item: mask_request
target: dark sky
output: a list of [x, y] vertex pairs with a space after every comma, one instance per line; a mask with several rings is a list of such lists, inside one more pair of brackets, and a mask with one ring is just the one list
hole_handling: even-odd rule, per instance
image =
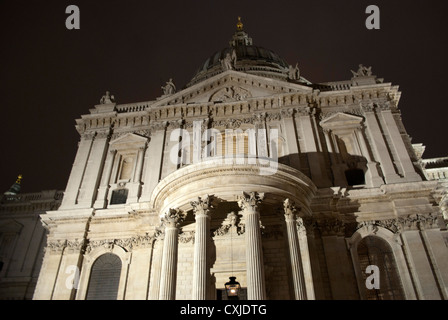
[[[19, 173], [23, 174], [22, 192], [37, 192], [41, 190], [65, 189], [77, 149], [79, 136], [75, 129], [75, 120], [97, 104], [106, 90], [110, 90], [120, 104], [153, 100], [162, 94], [160, 87], [172, 76], [178, 88], [182, 88], [193, 76], [200, 65], [214, 52], [226, 47], [236, 28], [237, 17], [241, 16], [246, 30], [257, 45], [273, 50], [291, 64], [298, 62], [303, 76], [312, 82], [324, 82], [350, 79], [351, 73], [361, 63], [372, 68], [374, 74], [388, 82], [399, 85], [402, 96], [399, 106], [405, 126], [414, 143], [423, 143], [426, 147], [425, 158], [447, 156], [447, 102], [443, 97], [447, 90], [448, 58], [446, 1], [366, 1], [362, 0], [290, 1], [282, 0], [232, 1], [197, 0], [185, 1], [76, 1], [9, 1], [0, 0], [0, 27], [1, 51], [0, 91], [2, 152], [0, 159], [0, 190], [7, 190], [15, 180]], [[365, 27], [366, 7], [375, 3], [380, 9], [380, 30], [369, 30]], [[66, 30], [66, 7], [73, 4], [80, 8], [80, 30]]]

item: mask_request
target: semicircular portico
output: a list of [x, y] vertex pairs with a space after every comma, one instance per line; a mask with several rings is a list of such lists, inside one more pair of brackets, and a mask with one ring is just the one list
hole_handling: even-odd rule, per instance
[[299, 171], [287, 166], [277, 163], [270, 167], [245, 163], [241, 164], [236, 163], [235, 158], [231, 163], [225, 162], [229, 160], [220, 158], [205, 161], [187, 166], [172, 173], [158, 183], [154, 190], [151, 201], [152, 207], [161, 213], [165, 212], [170, 208], [179, 208], [184, 211], [191, 208], [190, 201], [208, 194], [213, 195], [221, 201], [228, 202], [237, 201], [243, 192], [256, 192], [265, 194], [264, 202], [273, 204], [281, 202], [288, 197], [302, 208], [304, 214], [311, 214], [309, 204], [316, 190], [315, 186], [311, 180]]

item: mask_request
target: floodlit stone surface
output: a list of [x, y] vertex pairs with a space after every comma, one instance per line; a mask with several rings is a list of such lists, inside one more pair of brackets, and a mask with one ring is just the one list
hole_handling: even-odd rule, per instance
[[[241, 26], [221, 56], [207, 62], [185, 89], [177, 91], [175, 86], [165, 87], [161, 97], [147, 102], [118, 104], [111, 92], [75, 123], [81, 138], [65, 191], [30, 195], [5, 195], [1, 205], [0, 226], [0, 299], [87, 299], [90, 284], [115, 281], [106, 294], [121, 299], [225, 299], [224, 285], [233, 275], [242, 286], [241, 299], [448, 299], [447, 158], [422, 160], [424, 146], [411, 143], [401, 120], [398, 87], [376, 77], [370, 68], [362, 66], [348, 80], [314, 84], [305, 79], [298, 69], [292, 69], [278, 56], [256, 48]], [[96, 263], [106, 253], [118, 256], [122, 264], [100, 266], [104, 271], [99, 275], [91, 273]], [[380, 289], [367, 289], [367, 265], [378, 265]]]

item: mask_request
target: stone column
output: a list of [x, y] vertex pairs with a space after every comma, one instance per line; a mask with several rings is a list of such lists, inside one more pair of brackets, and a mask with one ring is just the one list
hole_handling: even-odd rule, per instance
[[213, 197], [208, 195], [203, 200], [198, 196], [198, 200], [190, 203], [194, 209], [195, 218], [196, 222], [194, 255], [193, 278], [193, 295], [192, 299], [197, 300], [206, 300], [208, 296], [208, 292], [210, 275], [208, 256], [209, 249], [208, 246], [210, 234], [210, 210], [214, 208], [211, 203]]
[[185, 216], [179, 209], [170, 209], [162, 218], [162, 225], [164, 228], [164, 243], [162, 261], [161, 280], [159, 298], [161, 300], [174, 300], [176, 291], [177, 267], [178, 245], [178, 241], [179, 225], [183, 220]]
[[264, 197], [263, 193], [252, 192], [249, 194], [243, 192], [243, 197], [238, 202], [239, 205], [245, 218], [246, 225], [245, 229], [246, 245], [246, 260], [248, 293], [248, 300], [264, 300], [266, 297], [263, 257], [260, 224], [260, 215], [258, 207]]
[[284, 209], [288, 240], [289, 250], [290, 256], [295, 298], [297, 300], [305, 300], [307, 299], [305, 282], [302, 263], [299, 240], [298, 238], [296, 220], [296, 212], [297, 210], [294, 203], [291, 200], [287, 199], [284, 202]]

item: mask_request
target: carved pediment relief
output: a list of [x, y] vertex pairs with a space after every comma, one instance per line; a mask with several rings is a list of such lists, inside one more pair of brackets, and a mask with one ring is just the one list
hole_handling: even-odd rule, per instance
[[241, 87], [231, 86], [229, 87], [225, 87], [218, 90], [213, 94], [212, 94], [210, 98], [210, 102], [232, 102], [246, 100], [251, 97], [252, 97], [252, 95], [250, 91], [243, 88]]

